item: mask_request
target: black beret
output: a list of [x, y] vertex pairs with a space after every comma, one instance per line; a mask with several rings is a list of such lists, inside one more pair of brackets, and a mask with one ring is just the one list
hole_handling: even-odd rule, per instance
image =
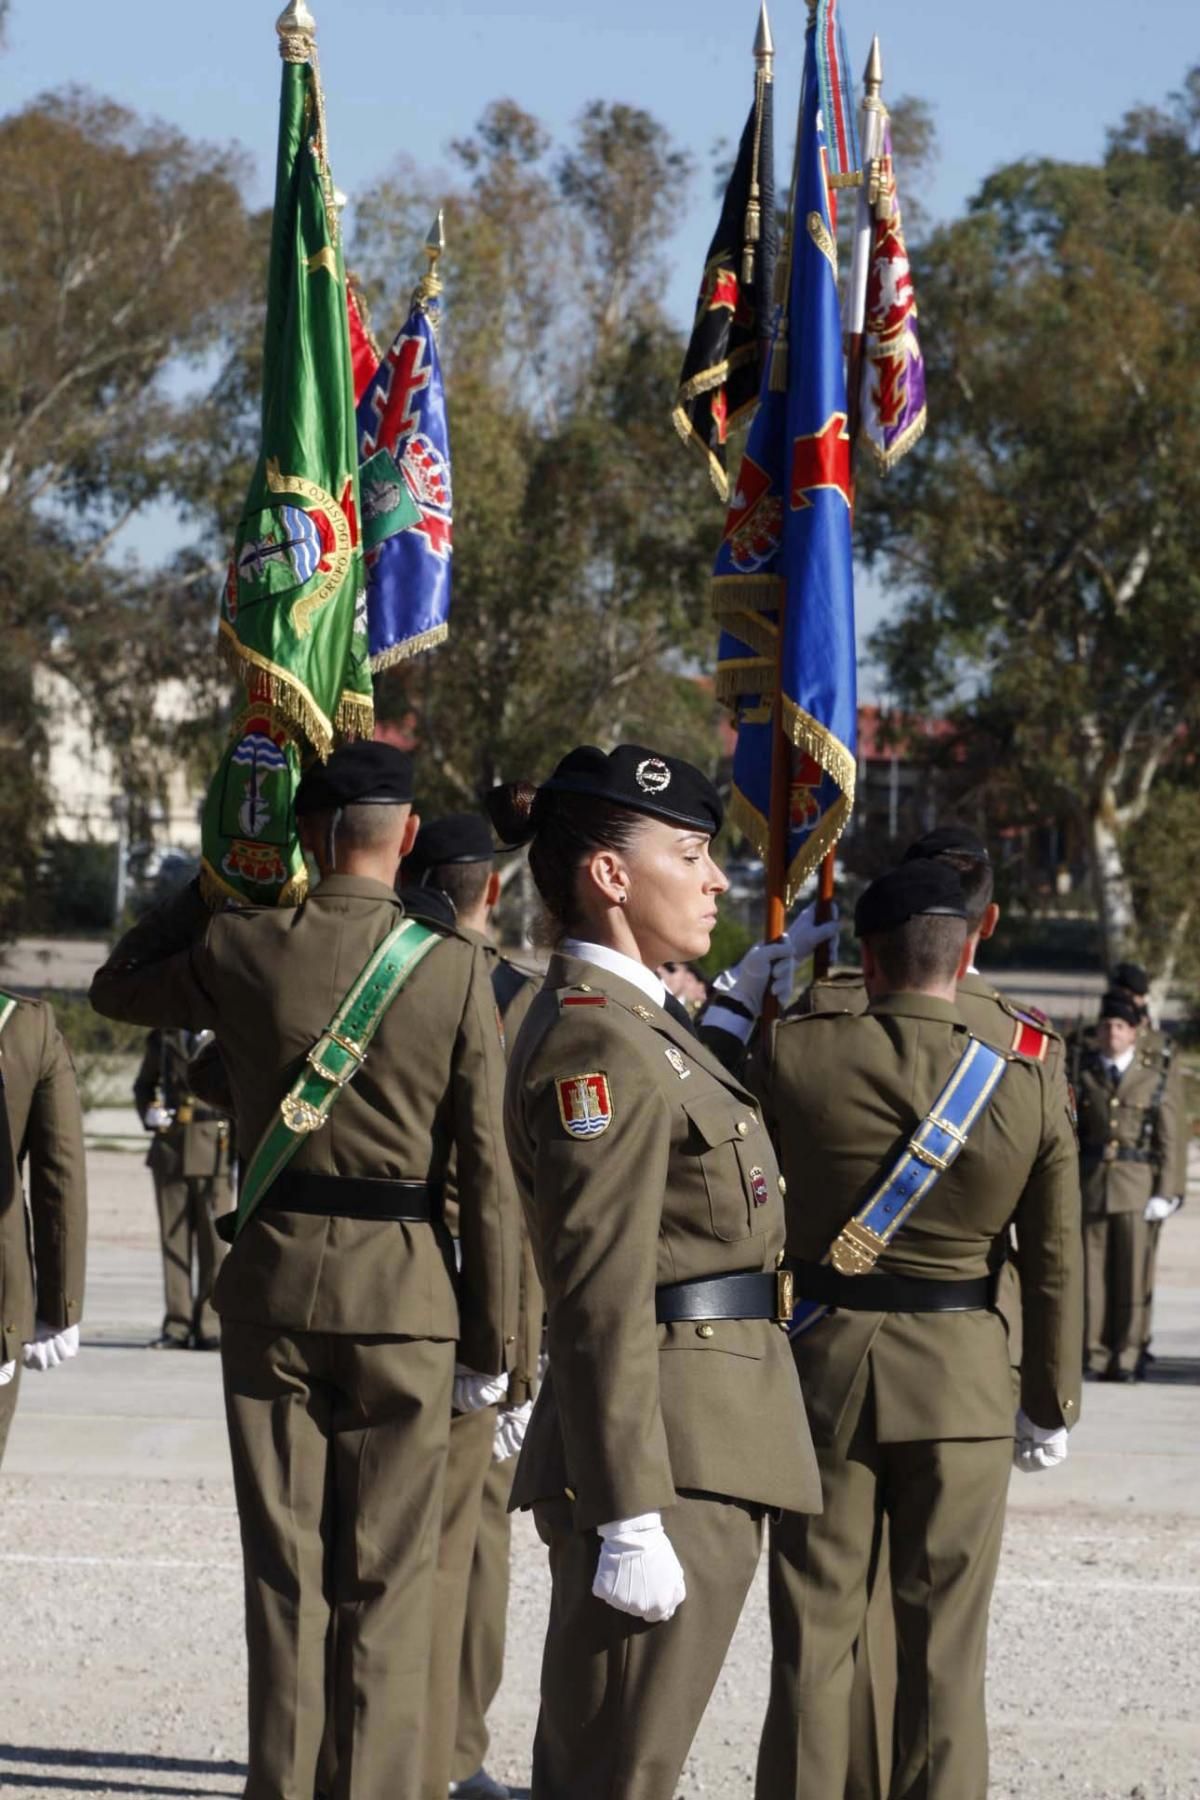
[[950, 823], [933, 829], [914, 841], [905, 852], [903, 862], [933, 859], [949, 854], [955, 854], [981, 861], [990, 861], [989, 850], [981, 837], [965, 825]]
[[1100, 1019], [1118, 1018], [1135, 1027], [1143, 1023], [1143, 1011], [1128, 994], [1116, 991], [1108, 991], [1101, 1001]]
[[404, 860], [405, 881], [422, 881], [432, 870], [444, 865], [491, 862], [496, 854], [490, 825], [480, 814], [463, 812], [446, 816], [422, 823], [410, 854]]
[[338, 810], [350, 805], [411, 803], [413, 796], [413, 762], [410, 754], [386, 743], [369, 740], [357, 740], [337, 748], [326, 761], [314, 761], [302, 776], [297, 792], [295, 810], [297, 815]]
[[641, 745], [623, 744], [608, 753], [594, 746], [582, 746], [566, 755], [538, 792], [589, 796], [678, 825], [714, 835], [721, 829], [724, 808], [715, 786], [698, 768], [680, 758], [661, 755]]
[[1114, 966], [1110, 974], [1110, 980], [1115, 986], [1125, 988], [1138, 995], [1144, 995], [1149, 991], [1150, 983], [1148, 973], [1142, 966], [1132, 962], [1122, 961]]
[[951, 865], [935, 860], [905, 862], [878, 878], [860, 895], [855, 912], [855, 934], [862, 938], [889, 931], [920, 915], [941, 915], [967, 920], [967, 908], [960, 878]]

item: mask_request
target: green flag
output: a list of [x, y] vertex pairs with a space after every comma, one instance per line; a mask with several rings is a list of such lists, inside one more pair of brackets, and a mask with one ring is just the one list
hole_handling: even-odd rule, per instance
[[207, 797], [203, 825], [203, 878], [209, 896], [259, 904], [292, 903], [305, 891], [304, 865], [295, 836], [293, 801], [301, 764], [312, 752], [326, 757], [341, 734], [370, 735], [374, 718], [367, 641], [353, 386], [345, 273], [334, 192], [326, 158], [325, 121], [311, 16], [299, 0], [279, 20], [283, 73], [263, 365], [261, 448], [238, 529], [219, 625], [221, 653], [249, 693]]

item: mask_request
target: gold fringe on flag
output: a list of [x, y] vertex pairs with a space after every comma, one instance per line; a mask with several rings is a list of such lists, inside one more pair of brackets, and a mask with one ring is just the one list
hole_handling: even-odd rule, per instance
[[[251, 674], [256, 673], [265, 692], [263, 697], [291, 723], [299, 728], [323, 760], [328, 758], [334, 746], [335, 725], [318, 705], [310, 690], [291, 672], [271, 662], [242, 643], [230, 623], [223, 619], [219, 623], [218, 652], [221, 660], [236, 680], [248, 685]], [[369, 712], [371, 703], [364, 698], [358, 701]]]

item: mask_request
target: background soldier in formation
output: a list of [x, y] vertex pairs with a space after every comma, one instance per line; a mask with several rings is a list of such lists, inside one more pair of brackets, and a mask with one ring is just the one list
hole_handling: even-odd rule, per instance
[[1078, 1087], [1079, 1130], [1086, 1258], [1086, 1372], [1089, 1378], [1133, 1382], [1141, 1377], [1148, 1340], [1155, 1251], [1152, 1235], [1180, 1202], [1186, 1179], [1186, 1146], [1177, 1081], [1173, 1079], [1167, 1042], [1147, 1026], [1144, 1004], [1125, 988], [1106, 993], [1094, 1037], [1082, 1055]]
[[149, 1033], [134, 1087], [134, 1101], [145, 1129], [154, 1133], [146, 1161], [154, 1179], [163, 1261], [165, 1310], [161, 1333], [154, 1347], [216, 1349], [219, 1343], [219, 1322], [212, 1303], [213, 1288], [224, 1249], [216, 1230], [216, 1219], [233, 1205], [230, 1119], [195, 1095], [188, 1065], [205, 1037], [181, 1030], [157, 1029]]
[[73, 1066], [49, 1004], [0, 992], [0, 1459], [2, 1463], [23, 1367], [44, 1372], [77, 1355], [84, 1291], [87, 1218], [85, 1165], [81, 1113]]
[[954, 990], [970, 961], [967, 906], [958, 875], [941, 861], [920, 859], [882, 878], [863, 894], [856, 915], [870, 1004], [867, 1013], [817, 1013], [781, 1024], [768, 1051], [763, 1100], [787, 1185], [788, 1243], [798, 1297], [834, 1308], [793, 1340], [821, 1470], [824, 1512], [816, 1517], [784, 1515], [771, 1533], [772, 1683], [757, 1775], [759, 1800], [824, 1800], [845, 1793], [850, 1759], [853, 1650], [866, 1616], [872, 1559], [883, 1514], [890, 1522], [891, 1584], [900, 1649], [893, 1790], [940, 1800], [983, 1800], [988, 1788], [984, 1683], [987, 1611], [998, 1559], [1014, 1433], [1008, 1339], [991, 1301], [1011, 1224], [1021, 1251], [1025, 1332], [1017, 1431], [1019, 1467], [1046, 1467], [1065, 1456], [1067, 1427], [1077, 1419], [1081, 1324], [1081, 1264], [1075, 1143], [1060, 1084], [1042, 1062], [1005, 1050], [1006, 1068], [989, 1106], [963, 1125], [967, 1141], [946, 1172], [923, 1178], [922, 1199], [867, 1273], [843, 1274], [827, 1265], [829, 1247], [880, 1184], [958, 1066], [970, 1039]]
[[[260, 1144], [290, 1133], [296, 1150], [239, 1232], [216, 1285], [227, 1413], [245, 1563], [249, 1684], [249, 1800], [313, 1795], [329, 1697], [339, 1792], [361, 1800], [419, 1800], [437, 1541], [451, 1404], [466, 1412], [504, 1395], [516, 1339], [520, 1249], [514, 1192], [497, 1133], [505, 1060], [483, 952], [456, 932], [411, 928], [424, 955], [361, 1029], [372, 1038], [364, 1065], [339, 1087], [326, 1058], [352, 1056], [336, 1027], [361, 974], [404, 920], [393, 882], [415, 835], [410, 758], [382, 744], [353, 743], [307, 771], [295, 802], [303, 843], [322, 879], [302, 906], [210, 914], [194, 888], [151, 914], [121, 941], [93, 983], [92, 1002], [106, 1017], [216, 1031], [232, 1097], [243, 1164], [242, 1212]], [[452, 1245], [441, 1219], [441, 1189], [451, 1152], [456, 1158], [462, 1256], [456, 1283]], [[296, 1084], [322, 1087], [323, 1124]]]
[[[430, 1671], [425, 1800], [442, 1800], [448, 1792], [465, 1800], [504, 1800], [509, 1791], [483, 1767], [489, 1739], [485, 1717], [502, 1679], [508, 1594], [511, 1533], [508, 1505], [516, 1459], [530, 1414], [542, 1344], [543, 1302], [527, 1233], [522, 1231], [520, 1326], [503, 1403], [452, 1416], [438, 1561]], [[460, 813], [423, 823], [403, 868], [402, 901], [411, 915], [448, 924], [480, 948], [488, 970], [506, 1045], [511, 1048], [540, 980], [499, 953], [488, 932], [489, 918], [501, 894], [491, 827], [480, 814]], [[446, 1178], [445, 1219], [458, 1245], [459, 1211], [453, 1159]]]

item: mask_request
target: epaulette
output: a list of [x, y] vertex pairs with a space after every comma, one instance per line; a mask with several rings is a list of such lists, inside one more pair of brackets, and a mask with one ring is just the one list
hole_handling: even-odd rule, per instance
[[569, 990], [560, 990], [558, 997], [560, 1010], [569, 1007], [606, 1007], [609, 1001], [605, 994], [591, 990], [586, 984], [581, 984]]
[[1045, 1061], [1052, 1041], [1057, 1034], [1049, 1027], [1045, 1015], [1010, 1007], [1015, 1024], [1014, 1033], [1010, 1049], [1017, 1057], [1038, 1062]]

